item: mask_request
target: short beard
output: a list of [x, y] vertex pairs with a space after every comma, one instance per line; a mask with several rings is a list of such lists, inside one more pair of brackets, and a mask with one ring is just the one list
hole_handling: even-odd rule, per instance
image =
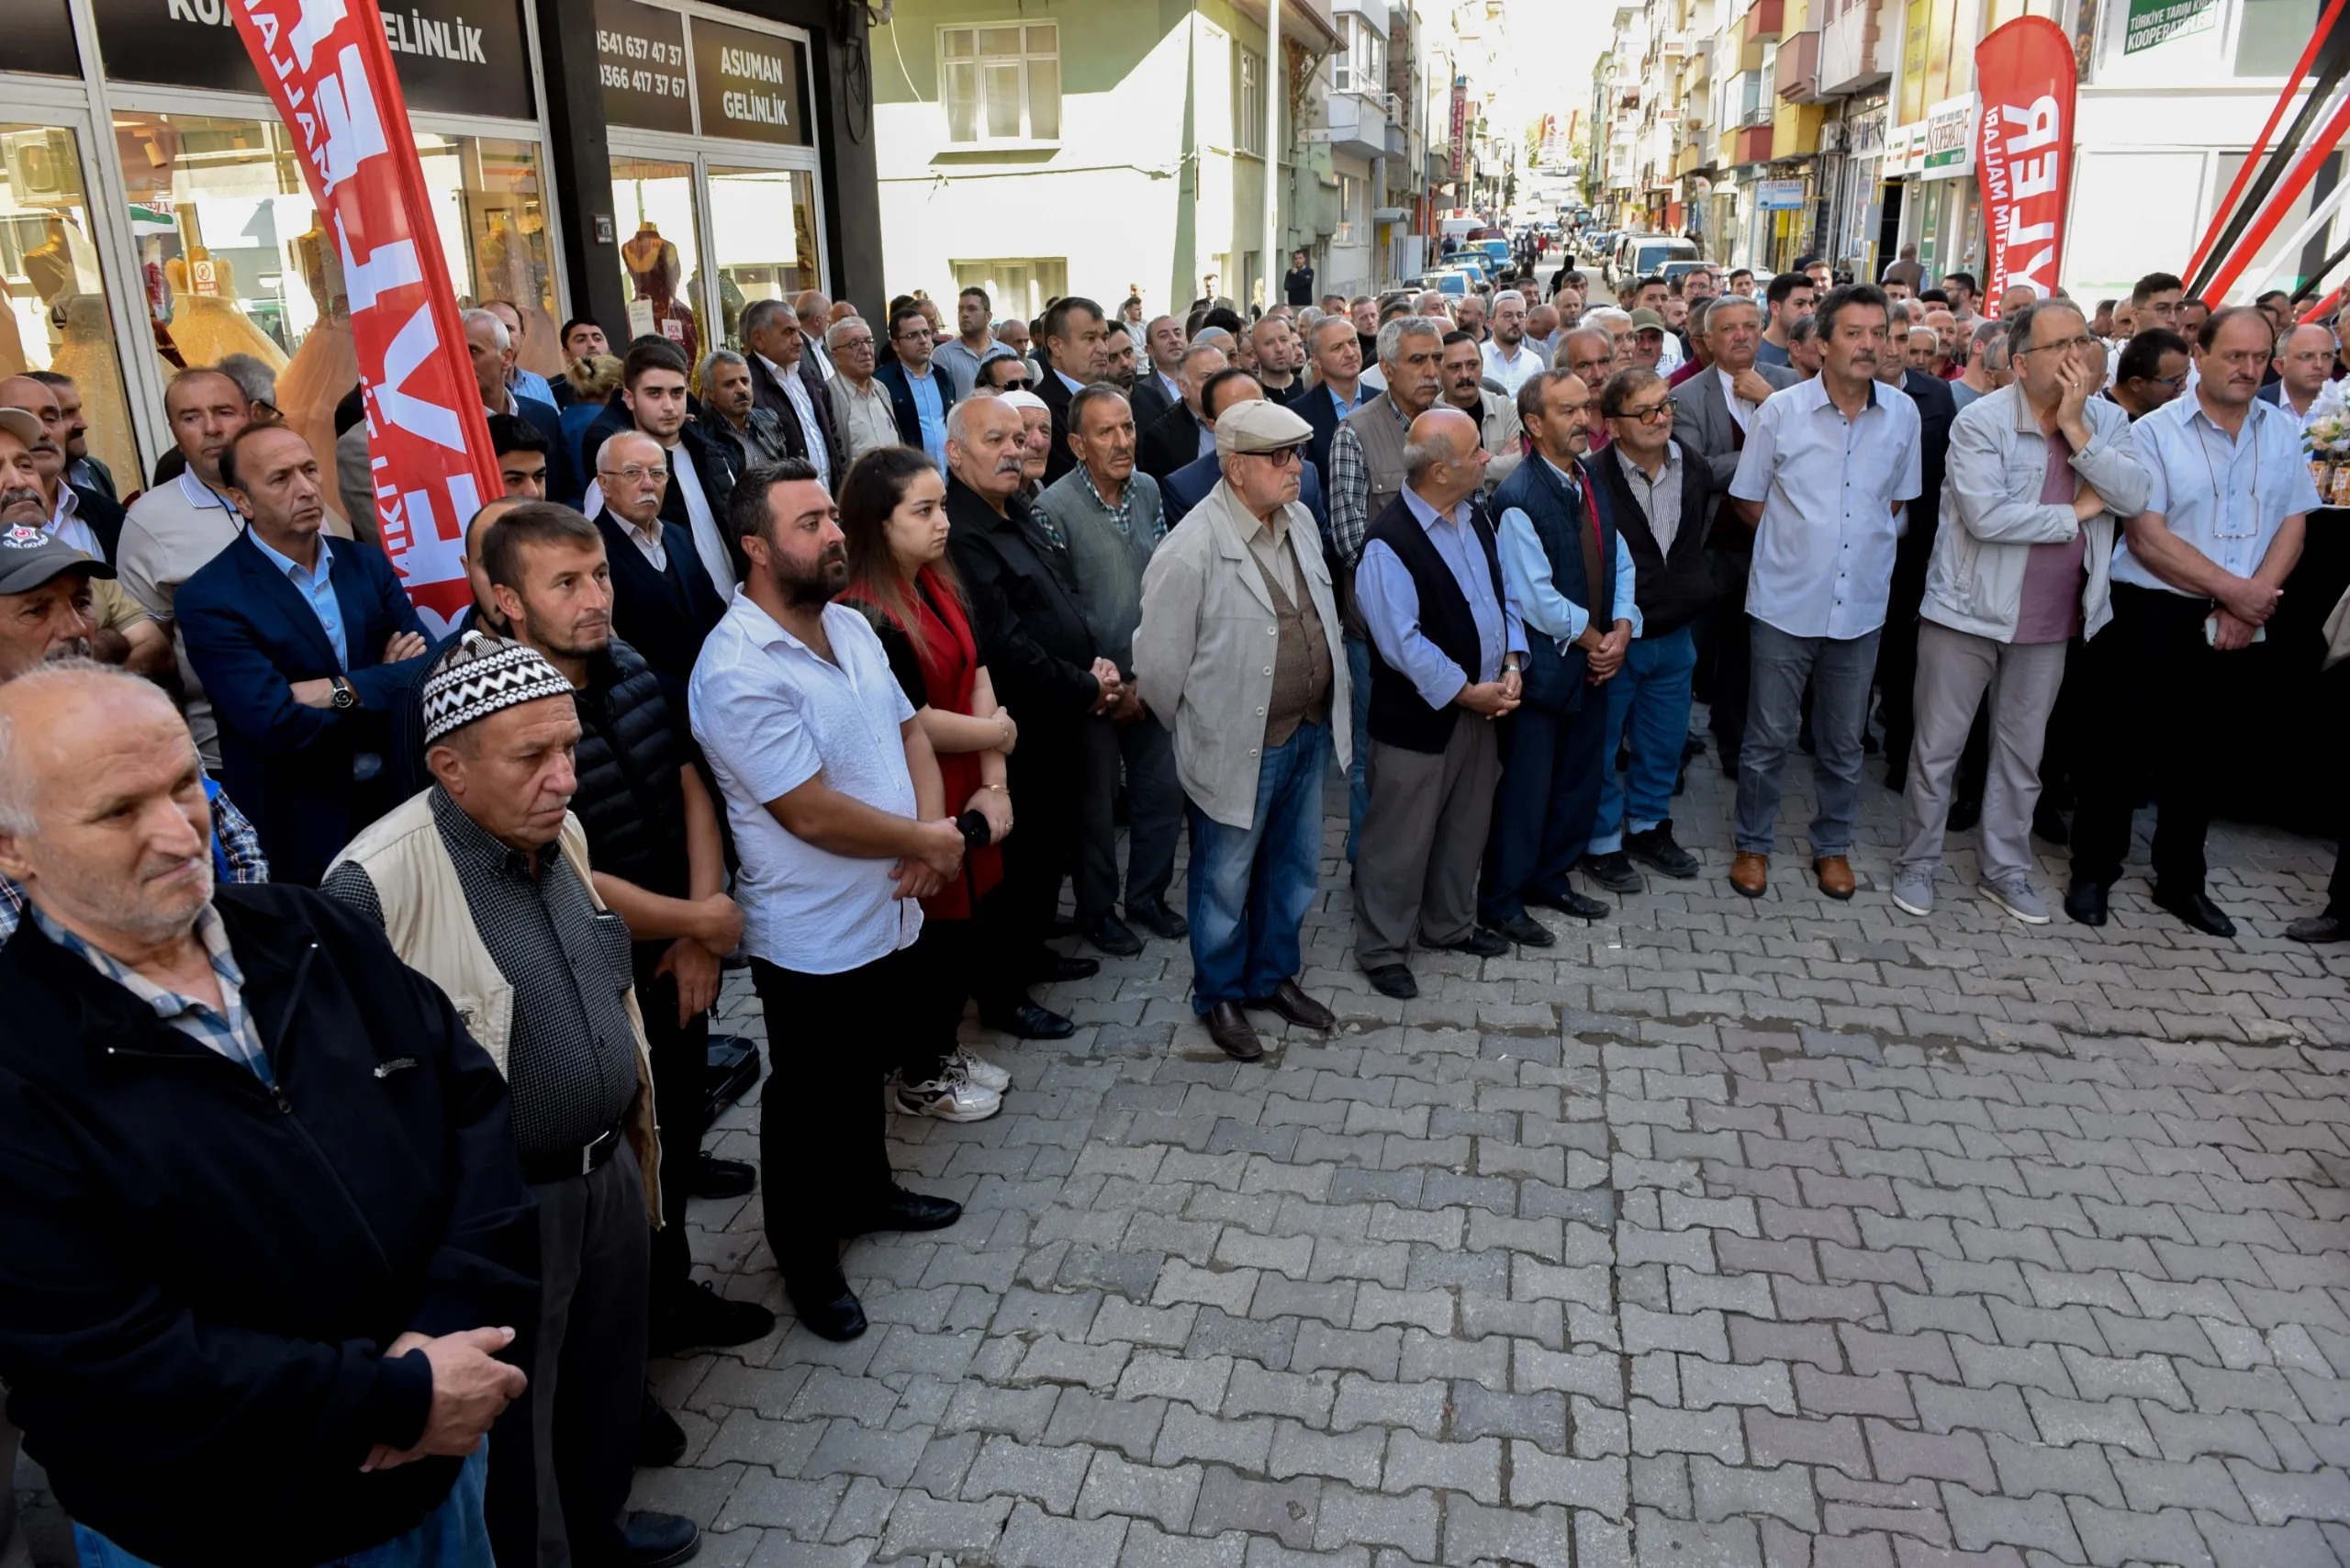
[[610, 639], [609, 621], [604, 639], [590, 645], [574, 644], [561, 636], [553, 633], [526, 608], [523, 619], [523, 630], [530, 644], [545, 651], [565, 658], [587, 658], [604, 651]]
[[845, 557], [820, 556], [811, 571], [803, 572], [793, 569], [778, 557], [770, 566], [770, 578], [788, 607], [796, 610], [819, 609], [835, 599], [846, 586]]

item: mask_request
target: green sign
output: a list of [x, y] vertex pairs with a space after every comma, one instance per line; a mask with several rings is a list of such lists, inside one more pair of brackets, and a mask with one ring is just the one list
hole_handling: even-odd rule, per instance
[[2129, 0], [2122, 49], [2124, 55], [2141, 52], [2176, 38], [2209, 31], [2216, 28], [2220, 14], [2217, 0]]

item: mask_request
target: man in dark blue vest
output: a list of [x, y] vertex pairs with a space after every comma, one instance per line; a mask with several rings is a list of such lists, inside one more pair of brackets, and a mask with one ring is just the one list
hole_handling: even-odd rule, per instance
[[608, 438], [596, 459], [603, 504], [594, 518], [604, 537], [611, 580], [613, 633], [641, 654], [657, 674], [673, 711], [683, 711], [686, 687], [704, 638], [724, 613], [726, 605], [702, 565], [688, 530], [663, 517], [664, 499], [671, 481], [666, 451], [655, 437], [634, 431]]
[[1474, 502], [1488, 458], [1476, 420], [1441, 405], [1416, 417], [1406, 431], [1404, 488], [1368, 527], [1354, 582], [1371, 647], [1369, 800], [1356, 852], [1356, 959], [1376, 990], [1397, 1000], [1418, 995], [1406, 958], [1416, 935], [1421, 946], [1495, 958], [1509, 951], [1506, 940], [1476, 924], [1475, 884], [1500, 771], [1494, 722], [1518, 709], [1527, 639], [1505, 589], [1494, 534]]
[[1526, 621], [1528, 649], [1523, 708], [1500, 726], [1504, 768], [1486, 851], [1479, 913], [1483, 925], [1521, 946], [1550, 946], [1553, 935], [1526, 911], [1533, 903], [1591, 921], [1609, 913], [1608, 905], [1573, 889], [1568, 876], [1590, 840], [1605, 771], [1606, 694], [1600, 688], [1619, 672], [1639, 622], [1633, 604], [1634, 566], [1608, 500], [1583, 464], [1596, 414], [1591, 386], [1571, 372], [1539, 371], [1519, 388], [1519, 417], [1536, 446], [1537, 460], [1520, 465], [1493, 497], [1506, 587]]

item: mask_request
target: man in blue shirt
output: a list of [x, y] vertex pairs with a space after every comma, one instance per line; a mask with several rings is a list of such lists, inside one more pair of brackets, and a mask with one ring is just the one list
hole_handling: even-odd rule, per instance
[[892, 312], [888, 330], [895, 357], [877, 369], [875, 378], [888, 388], [902, 442], [923, 449], [943, 472], [947, 466], [946, 409], [957, 400], [945, 373], [933, 364], [934, 336], [927, 319], [917, 306], [908, 305]]
[[1369, 801], [1356, 850], [1356, 961], [1382, 994], [1404, 1000], [1419, 994], [1405, 958], [1416, 936], [1422, 946], [1497, 958], [1510, 949], [1503, 935], [1476, 924], [1475, 889], [1500, 767], [1494, 720], [1517, 710], [1527, 644], [1518, 611], [1510, 603], [1492, 529], [1472, 504], [1488, 460], [1476, 422], [1457, 409], [1438, 407], [1416, 417], [1405, 434], [1405, 486], [1367, 530], [1354, 587], [1371, 640]]

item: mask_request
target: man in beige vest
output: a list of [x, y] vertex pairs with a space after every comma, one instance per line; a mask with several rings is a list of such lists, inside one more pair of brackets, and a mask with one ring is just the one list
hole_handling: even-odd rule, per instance
[[624, 1512], [633, 1473], [647, 1331], [648, 1222], [660, 1223], [651, 1066], [632, 988], [628, 929], [595, 893], [582, 827], [567, 809], [576, 783], [571, 754], [581, 734], [569, 680], [532, 648], [477, 633], [451, 646], [430, 668], [420, 692], [431, 787], [367, 828], [331, 864], [320, 890], [381, 922], [399, 958], [437, 983], [508, 1079], [520, 1167], [538, 1206], [542, 1298], [528, 1391], [494, 1427], [486, 1514], [500, 1562], [646, 1564], [682, 1562], [698, 1542], [697, 1526], [679, 1516]]
[[1310, 511], [1297, 500], [1310, 424], [1281, 406], [1254, 398], [1228, 406], [1216, 425], [1225, 477], [1159, 544], [1145, 572], [1132, 659], [1145, 707], [1175, 733], [1176, 768], [1188, 799], [1192, 840], [1188, 915], [1193, 964], [1192, 1003], [1217, 1046], [1236, 1060], [1258, 1060], [1263, 1049], [1243, 1008], [1267, 1009], [1304, 1029], [1328, 1030], [1335, 1017], [1299, 988], [1301, 923], [1317, 890], [1323, 771], [1331, 749], [1344, 767], [1354, 745], [1336, 598]]
[[[1404, 316], [1388, 320], [1378, 331], [1377, 345], [1385, 390], [1340, 420], [1331, 441], [1327, 487], [1331, 539], [1337, 552], [1337, 589], [1344, 617], [1345, 644], [1351, 696], [1350, 732], [1360, 736], [1367, 725], [1371, 664], [1368, 633], [1352, 599], [1352, 578], [1371, 523], [1397, 498], [1405, 484], [1404, 437], [1412, 421], [1435, 404], [1442, 392], [1441, 364], [1444, 339], [1451, 325], [1440, 318]], [[1347, 851], [1350, 863], [1370, 793], [1364, 767], [1366, 747], [1357, 745], [1349, 768], [1349, 825]]]

